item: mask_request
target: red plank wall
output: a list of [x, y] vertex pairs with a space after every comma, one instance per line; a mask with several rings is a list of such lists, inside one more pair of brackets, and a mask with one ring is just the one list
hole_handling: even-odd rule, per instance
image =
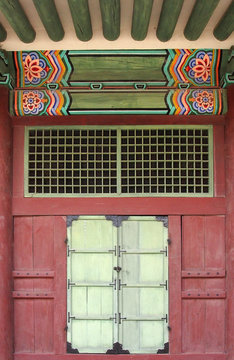
[[13, 339], [12, 316], [13, 312], [11, 295], [12, 289], [12, 279], [11, 275], [12, 267], [12, 244], [13, 224], [11, 204], [12, 200], [12, 137], [11, 120], [8, 114], [8, 92], [6, 88], [0, 86], [0, 170], [0, 360], [8, 360], [12, 359], [13, 343]]

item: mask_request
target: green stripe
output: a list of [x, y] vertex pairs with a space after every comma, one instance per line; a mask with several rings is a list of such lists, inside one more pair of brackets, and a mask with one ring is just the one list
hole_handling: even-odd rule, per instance
[[0, 42], [1, 42], [5, 41], [7, 37], [7, 33], [5, 29], [1, 23], [0, 24]]

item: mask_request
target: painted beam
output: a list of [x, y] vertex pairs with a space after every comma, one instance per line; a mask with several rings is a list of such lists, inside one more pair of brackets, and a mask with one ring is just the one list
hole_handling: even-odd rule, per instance
[[0, 3], [0, 9], [8, 21], [11, 26], [14, 30], [19, 38], [19, 39], [25, 43], [30, 43], [34, 41], [36, 34], [23, 9], [18, 0], [1, 0]]
[[68, 0], [68, 2], [76, 34], [79, 40], [84, 41], [89, 41], [92, 37], [93, 35], [91, 21], [88, 2], [87, 0]]
[[59, 41], [63, 39], [64, 35], [64, 30], [62, 25], [55, 5], [54, 0], [33, 0], [34, 5], [42, 22], [47, 33], [51, 40], [55, 41]]
[[100, 0], [100, 7], [102, 19], [103, 33], [104, 37], [108, 40], [112, 41], [115, 40], [119, 37], [120, 33], [120, 0]]
[[0, 24], [0, 42], [2, 42], [6, 40], [7, 34], [6, 30], [5, 29], [1, 23]]
[[131, 34], [133, 39], [139, 41], [144, 40], [147, 35], [150, 19], [151, 14], [152, 10], [153, 0], [134, 0], [134, 2], [132, 24]]
[[232, 1], [230, 5], [224, 14], [215, 28], [213, 34], [214, 32], [214, 35], [218, 40], [223, 41], [227, 39], [231, 34], [234, 30], [234, 1]]
[[190, 16], [185, 28], [184, 33], [185, 36], [188, 40], [193, 41], [197, 40], [200, 36], [205, 28], [208, 22], [219, 2], [219, 0], [211, 0], [207, 1], [201, 0], [196, 0], [196, 2], [193, 8]]
[[178, 20], [183, 4], [184, 0], [164, 0], [161, 11], [158, 25], [157, 29], [156, 34], [159, 40], [164, 42], [170, 40], [172, 36]]

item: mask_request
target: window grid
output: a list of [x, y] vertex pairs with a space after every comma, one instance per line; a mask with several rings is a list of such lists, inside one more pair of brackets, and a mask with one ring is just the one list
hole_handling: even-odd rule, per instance
[[86, 128], [77, 126], [60, 128], [55, 127], [35, 128], [26, 128], [25, 171], [25, 196], [45, 197], [118, 196], [213, 196], [212, 126], [161, 126], [155, 126], [93, 127]]

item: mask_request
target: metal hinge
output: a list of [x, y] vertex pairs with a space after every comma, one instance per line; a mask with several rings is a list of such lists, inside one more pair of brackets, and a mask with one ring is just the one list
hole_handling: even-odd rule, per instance
[[68, 290], [70, 287], [71, 286], [75, 285], [75, 282], [71, 282], [69, 278], [68, 281]]
[[117, 250], [115, 245], [114, 249], [107, 250], [109, 251], [107, 252], [114, 253], [114, 256], [118, 255], [117, 254]]
[[117, 325], [117, 320], [118, 322], [117, 317], [117, 312], [116, 314], [115, 312], [114, 317], [110, 317], [109, 320], [114, 320], [114, 321]]
[[166, 279], [165, 283], [160, 283], [160, 286], [164, 286], [167, 291], [168, 287], [168, 283]]
[[69, 324], [71, 319], [75, 319], [75, 316], [71, 316], [69, 311], [68, 314], [68, 322]]
[[120, 312], [119, 314], [119, 324], [121, 324], [121, 320], [127, 320], [127, 318], [126, 317], [122, 317]]
[[167, 250], [167, 246], [164, 248], [166, 249], [160, 250], [160, 253], [165, 253], [165, 257], [166, 256], [168, 255]]
[[124, 283], [121, 283], [121, 279], [119, 279], [119, 290], [121, 290], [121, 286], [126, 286], [128, 284]]
[[161, 320], [165, 320], [167, 324], [168, 320], [168, 315], [166, 313], [165, 317], [162, 317]]
[[69, 257], [71, 252], [75, 252], [77, 250], [73, 249], [70, 249], [69, 244], [67, 247], [67, 253]]
[[116, 280], [115, 278], [114, 282], [109, 284], [109, 286], [114, 286], [114, 290], [116, 290]]

